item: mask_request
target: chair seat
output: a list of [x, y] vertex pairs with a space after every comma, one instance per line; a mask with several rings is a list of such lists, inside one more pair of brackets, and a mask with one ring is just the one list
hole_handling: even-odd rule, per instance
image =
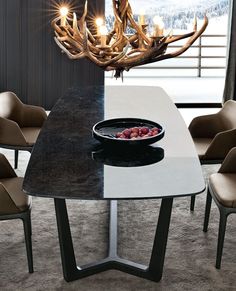
[[212, 139], [210, 138], [193, 138], [193, 139], [196, 149], [198, 155], [200, 160], [203, 159], [209, 146], [212, 141]]
[[213, 192], [213, 193], [216, 198], [223, 206], [232, 208], [236, 208], [236, 173], [215, 173], [210, 176], [209, 180], [209, 184]]
[[41, 128], [37, 127], [25, 127], [21, 128], [21, 130], [25, 138], [28, 145], [34, 145], [36, 141], [39, 134]]
[[[25, 194], [22, 190], [23, 178], [17, 177], [12, 177], [14, 178], [10, 178], [0, 179], [0, 183], [2, 183], [6, 189], [8, 191], [9, 195], [15, 204], [19, 211], [25, 211], [30, 207], [31, 203], [31, 197]], [[7, 210], [6, 208], [6, 213], [8, 213]], [[9, 211], [10, 213], [10, 208]]]

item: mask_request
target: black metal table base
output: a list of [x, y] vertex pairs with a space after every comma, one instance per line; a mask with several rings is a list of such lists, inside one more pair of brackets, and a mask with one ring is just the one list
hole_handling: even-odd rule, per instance
[[151, 280], [156, 282], [160, 281], [162, 277], [165, 254], [172, 208], [173, 198], [166, 198], [162, 200], [153, 246], [151, 257], [148, 267], [125, 259], [120, 258], [117, 254], [117, 201], [114, 200], [110, 201], [110, 222], [109, 245], [109, 252], [108, 257], [100, 261], [82, 266], [77, 266], [74, 251], [68, 216], [65, 199], [54, 199], [56, 214], [59, 238], [63, 271], [64, 279], [68, 282], [89, 276], [101, 272], [111, 269], [119, 270], [133, 275]]

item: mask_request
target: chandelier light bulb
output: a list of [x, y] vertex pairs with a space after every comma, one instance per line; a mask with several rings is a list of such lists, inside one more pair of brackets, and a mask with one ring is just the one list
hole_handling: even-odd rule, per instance
[[164, 33], [164, 23], [161, 17], [159, 16], [155, 16], [153, 19], [154, 26], [153, 35], [155, 37], [162, 37]]
[[153, 22], [154, 24], [159, 26], [161, 30], [163, 27], [164, 29], [164, 23], [161, 17], [160, 16], [156, 16], [153, 18]]
[[100, 26], [100, 34], [103, 35], [107, 35], [108, 31], [105, 25], [101, 25], [103, 26]]
[[145, 14], [145, 10], [144, 9], [140, 9], [139, 21], [139, 25], [141, 25], [141, 26], [146, 24], [145, 21], [146, 23]]
[[67, 15], [69, 11], [67, 7], [64, 6], [60, 8], [60, 13], [62, 17], [68, 16]]
[[67, 7], [65, 6], [61, 7], [60, 10], [61, 18], [60, 25], [64, 27], [65, 25], [66, 27], [67, 15], [69, 11]]
[[99, 27], [101, 39], [101, 45], [102, 47], [106, 47], [106, 39], [108, 32], [108, 31], [105, 25], [103, 25]]
[[100, 27], [102, 26], [104, 22], [102, 18], [97, 18], [96, 21], [95, 21], [97, 26]]

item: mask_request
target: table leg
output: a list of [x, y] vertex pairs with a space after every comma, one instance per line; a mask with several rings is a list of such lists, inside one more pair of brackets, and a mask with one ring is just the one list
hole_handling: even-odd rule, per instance
[[110, 215], [109, 234], [109, 250], [108, 257], [111, 258], [117, 258], [117, 201], [115, 200], [111, 200], [110, 203]]
[[77, 266], [74, 251], [72, 238], [70, 228], [68, 215], [66, 205], [65, 199], [55, 199], [54, 200], [56, 215], [58, 231], [59, 240], [61, 256], [62, 264], [64, 279], [68, 282], [82, 278], [101, 272], [105, 271], [111, 268], [110, 258], [108, 257], [100, 261], [85, 265], [81, 266]]
[[77, 269], [74, 251], [72, 239], [69, 222], [67, 210], [66, 203], [65, 199], [57, 199], [55, 198], [54, 200], [56, 215], [58, 231], [61, 255], [62, 264], [64, 277], [66, 281], [71, 281], [76, 278]]
[[169, 228], [171, 216], [172, 206], [173, 202], [173, 198], [164, 198], [166, 199], [162, 199], [161, 207], [160, 209], [158, 222], [156, 230], [152, 252], [152, 253], [149, 265], [149, 272], [151, 275], [153, 280], [158, 281], [160, 280], [162, 276], [165, 256], [166, 248], [168, 237]]
[[143, 278], [158, 282], [162, 277], [165, 254], [172, 208], [173, 198], [166, 198], [162, 200], [156, 232], [149, 267], [131, 261], [118, 257], [117, 252], [117, 201], [110, 201], [110, 224], [109, 253], [107, 257], [100, 261], [89, 264], [83, 266], [77, 267], [75, 257], [69, 222], [68, 215], [66, 207], [66, 203], [64, 199], [58, 199], [54, 199], [55, 206], [58, 230], [63, 272], [65, 280], [69, 282], [78, 279], [111, 269], [116, 269]]

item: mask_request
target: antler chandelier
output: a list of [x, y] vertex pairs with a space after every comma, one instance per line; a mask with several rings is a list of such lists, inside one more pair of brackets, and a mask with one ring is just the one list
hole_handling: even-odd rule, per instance
[[[52, 26], [55, 32], [55, 40], [57, 44], [67, 55], [70, 59], [80, 59], [86, 57], [104, 70], [108, 71], [115, 70], [115, 77], [118, 78], [123, 74], [123, 71], [128, 71], [134, 67], [163, 60], [176, 57], [184, 53], [205, 30], [208, 24], [208, 19], [205, 15], [202, 27], [198, 31], [196, 17], [195, 19], [192, 32], [181, 35], [173, 35], [170, 33], [167, 35], [163, 35], [164, 24], [159, 17], [154, 17], [154, 30], [152, 36], [148, 35], [147, 30], [148, 26], [145, 22], [145, 15], [140, 15], [138, 23], [134, 19], [132, 9], [128, 0], [112, 0], [115, 20], [112, 31], [108, 32], [103, 19], [99, 18], [95, 21], [95, 29], [89, 29], [86, 23], [87, 9], [87, 1], [85, 2], [84, 11], [82, 17], [78, 20], [75, 12], [71, 18], [68, 8], [64, 7], [60, 8], [60, 16], [53, 19]], [[180, 48], [174, 52], [168, 53], [167, 48], [169, 44], [188, 37], [188, 41]], [[131, 28], [134, 33], [130, 35], [126, 34], [127, 28]], [[93, 30], [97, 32], [92, 33]]]

